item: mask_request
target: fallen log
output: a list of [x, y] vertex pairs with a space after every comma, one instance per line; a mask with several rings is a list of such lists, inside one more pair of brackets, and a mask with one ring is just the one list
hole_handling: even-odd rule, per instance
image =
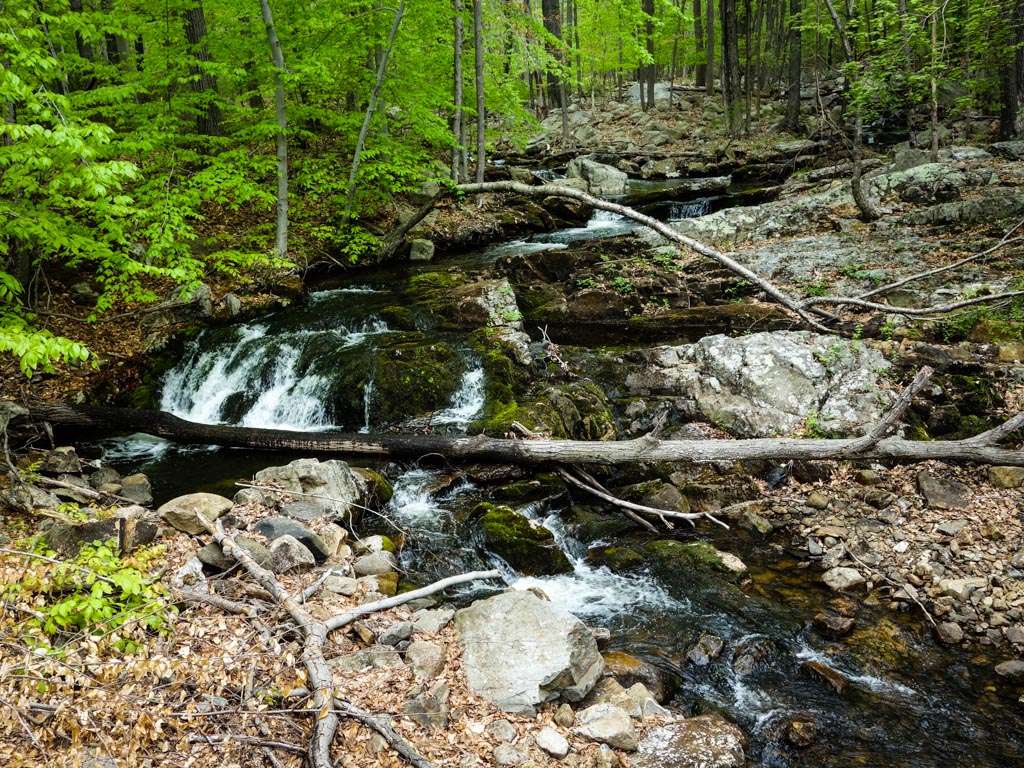
[[847, 459], [854, 455], [859, 459], [911, 462], [931, 460], [1024, 466], [1024, 450], [999, 447], [1022, 428], [1022, 416], [1017, 414], [1002, 426], [976, 436], [960, 440], [917, 441], [894, 437], [879, 439], [873, 434], [870, 446], [863, 438], [833, 439], [777, 438], [706, 440], [663, 440], [651, 435], [624, 441], [591, 441], [450, 436], [431, 434], [363, 434], [327, 431], [309, 432], [199, 424], [158, 411], [65, 404], [41, 404], [30, 407], [28, 419], [48, 423], [59, 432], [112, 436], [140, 432], [186, 444], [204, 444], [260, 450], [413, 459], [432, 454], [454, 459], [519, 464], [569, 463], [615, 465], [643, 462], [705, 462], [768, 459], [777, 461]]

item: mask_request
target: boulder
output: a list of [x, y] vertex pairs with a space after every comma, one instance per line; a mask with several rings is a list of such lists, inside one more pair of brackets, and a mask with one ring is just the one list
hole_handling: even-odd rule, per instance
[[454, 610], [446, 608], [440, 608], [436, 609], [421, 609], [415, 612], [412, 616], [412, 623], [415, 632], [430, 635], [436, 635], [451, 621], [455, 614]]
[[56, 447], [48, 452], [43, 462], [42, 471], [48, 474], [57, 475], [66, 473], [75, 474], [81, 473], [82, 467], [80, 460], [74, 448], [70, 446]]
[[261, 519], [255, 526], [255, 531], [272, 542], [283, 536], [292, 536], [304, 545], [316, 558], [319, 563], [325, 560], [329, 555], [327, 547], [322, 538], [317, 534], [305, 526], [289, 518], [278, 516]]
[[545, 726], [535, 737], [535, 742], [540, 749], [558, 759], [564, 758], [569, 753], [569, 744], [565, 737], [551, 726]]
[[1012, 160], [1024, 160], [1024, 140], [1013, 140], [994, 143], [989, 148], [990, 152], [995, 155], [1002, 158]]
[[640, 743], [631, 761], [632, 768], [742, 768], [745, 764], [745, 737], [738, 727], [718, 715], [702, 715], [651, 730]]
[[991, 466], [988, 470], [989, 481], [995, 486], [1001, 488], [1017, 488], [1024, 485], [1024, 467], [1012, 466]]
[[409, 257], [412, 262], [428, 262], [433, 259], [435, 251], [435, 246], [433, 242], [424, 238], [416, 238], [411, 241]]
[[628, 178], [625, 173], [612, 166], [603, 164], [586, 157], [580, 157], [570, 161], [567, 168], [566, 177], [570, 179], [581, 179], [585, 181], [589, 192], [598, 197], [617, 196], [625, 194], [628, 187]]
[[213, 493], [198, 492], [177, 497], [160, 506], [157, 511], [171, 526], [186, 533], [196, 535], [208, 532], [204, 520], [211, 523], [233, 507], [233, 501]]
[[582, 622], [529, 591], [509, 591], [476, 603], [456, 614], [455, 623], [463, 649], [462, 665], [469, 686], [474, 692], [508, 712], [533, 712], [536, 705], [560, 697], [570, 701], [579, 701], [589, 692], [603, 672], [604, 663], [592, 634]]
[[671, 698], [677, 687], [676, 680], [672, 675], [649, 662], [622, 651], [612, 651], [602, 654], [605, 665], [605, 673], [613, 677], [623, 686], [627, 688], [641, 682], [651, 693], [659, 703], [664, 703]]
[[572, 568], [566, 556], [557, 546], [552, 532], [542, 526], [532, 524], [530, 520], [506, 506], [499, 506], [484, 502], [477, 507], [476, 514], [483, 512], [480, 522], [484, 546], [489, 550], [502, 558], [518, 571], [527, 575], [550, 575], [569, 572]]
[[863, 343], [801, 331], [777, 331], [752, 334], [735, 338], [722, 335], [708, 336], [691, 345], [656, 348], [645, 353], [645, 368], [627, 375], [626, 386], [632, 396], [664, 395], [674, 398], [684, 417], [699, 417], [742, 437], [771, 437], [808, 429], [822, 433], [852, 434], [877, 421], [891, 400], [879, 374], [890, 366], [882, 354]]
[[600, 703], [586, 708], [578, 713], [575, 732], [593, 741], [606, 744], [614, 748], [629, 751], [636, 750], [638, 744], [635, 728], [629, 714], [619, 706], [607, 703]]
[[121, 490], [119, 495], [139, 505], [146, 506], [152, 504], [153, 500], [151, 485], [147, 476], [141, 473], [137, 473], [121, 478]]
[[316, 564], [316, 560], [312, 552], [297, 539], [290, 535], [285, 535], [275, 539], [270, 546], [271, 568], [275, 573], [287, 573], [293, 571], [304, 570], [312, 567]]
[[[235, 560], [225, 554], [219, 544], [215, 542], [210, 542], [199, 550], [197, 556], [200, 562], [212, 568], [223, 571], [228, 569], [235, 565]], [[272, 561], [270, 550], [261, 543], [249, 537], [243, 536], [237, 536], [234, 541], [245, 551], [262, 567], [270, 568]]]
[[966, 578], [948, 578], [940, 580], [938, 587], [942, 593], [960, 602], [966, 601], [974, 591], [987, 587], [988, 583], [987, 579], [980, 577], [970, 577]]
[[380, 551], [366, 554], [359, 557], [352, 563], [353, 571], [357, 576], [374, 576], [392, 573], [396, 571], [397, 563], [395, 556], [391, 552]]
[[921, 471], [917, 477], [917, 484], [929, 507], [936, 509], [956, 510], [965, 508], [969, 499], [969, 488], [958, 481], [940, 477], [928, 471]]
[[[415, 678], [419, 681], [433, 680], [441, 672], [445, 663], [445, 651], [440, 645], [420, 639], [414, 639], [406, 650], [406, 660], [413, 672]], [[409, 625], [410, 634], [413, 628]]]
[[[287, 500], [304, 500], [321, 509], [324, 516], [352, 516], [358, 521], [360, 507], [352, 505], [360, 501], [366, 489], [365, 480], [353, 472], [346, 462], [338, 460], [322, 461], [304, 458], [293, 461], [284, 466], [270, 467], [255, 473], [255, 485], [271, 486], [281, 489], [281, 493], [263, 490], [263, 495], [267, 502], [279, 506]], [[295, 499], [288, 499], [287, 491], [296, 494], [309, 494], [304, 497], [300, 495]]]

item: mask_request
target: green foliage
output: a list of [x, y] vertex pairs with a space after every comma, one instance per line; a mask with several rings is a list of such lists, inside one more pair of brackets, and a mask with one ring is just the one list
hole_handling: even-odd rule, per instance
[[[163, 554], [163, 546], [140, 548], [128, 559], [116, 555], [116, 541], [97, 541], [83, 546], [76, 558], [58, 563], [45, 562], [40, 568], [27, 569], [23, 579], [4, 586], [3, 595], [4, 600], [30, 600], [35, 614], [25, 625], [26, 632], [44, 645], [80, 632], [108, 641], [114, 650], [131, 653], [139, 647], [140, 632], [164, 633], [175, 610], [166, 597], [164, 589], [146, 575], [154, 560]], [[37, 542], [35, 549], [39, 554], [52, 559], [55, 554]]]

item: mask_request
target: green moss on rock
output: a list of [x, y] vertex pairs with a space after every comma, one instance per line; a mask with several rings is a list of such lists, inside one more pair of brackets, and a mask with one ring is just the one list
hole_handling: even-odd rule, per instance
[[479, 516], [484, 545], [491, 551], [501, 557], [517, 570], [527, 575], [552, 575], [571, 571], [571, 565], [565, 555], [557, 547], [551, 532], [541, 527], [535, 527], [524, 517], [509, 507], [485, 503], [480, 503], [473, 513]]
[[393, 488], [386, 478], [379, 472], [368, 468], [354, 467], [353, 470], [357, 475], [361, 476], [367, 485], [367, 497], [366, 501], [372, 502], [376, 502], [381, 505], [386, 504], [390, 501], [393, 495]]
[[414, 415], [420, 415], [443, 409], [450, 401], [459, 384], [465, 365], [460, 355], [446, 342], [427, 343], [420, 341], [383, 345], [373, 354], [374, 394], [371, 412], [376, 422], [393, 423]]

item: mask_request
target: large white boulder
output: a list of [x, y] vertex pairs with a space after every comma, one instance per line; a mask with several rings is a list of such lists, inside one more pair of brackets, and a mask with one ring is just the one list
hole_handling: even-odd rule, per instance
[[475, 603], [456, 614], [455, 623], [463, 649], [462, 664], [470, 689], [507, 712], [533, 712], [536, 705], [559, 697], [578, 702], [591, 690], [603, 671], [604, 663], [592, 634], [582, 622], [529, 591], [509, 591]]
[[623, 195], [627, 192], [628, 178], [626, 173], [612, 166], [603, 164], [586, 157], [579, 157], [569, 162], [566, 173], [567, 178], [571, 179], [576, 178], [586, 181], [589, 192], [599, 197]]
[[705, 419], [741, 437], [766, 437], [786, 434], [804, 428], [811, 432], [850, 434], [878, 420], [892, 398], [882, 383], [881, 373], [891, 365], [880, 352], [860, 342], [801, 331], [774, 331], [733, 338], [722, 335], [707, 336], [694, 344], [657, 348], [649, 353], [650, 366], [627, 377], [627, 385], [633, 394], [680, 397], [693, 417]]

